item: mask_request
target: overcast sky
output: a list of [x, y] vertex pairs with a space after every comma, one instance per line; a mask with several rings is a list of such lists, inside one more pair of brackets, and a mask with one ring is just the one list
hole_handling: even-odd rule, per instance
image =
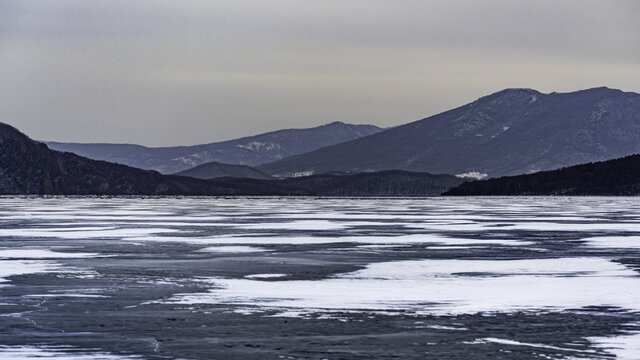
[[543, 0], [531, 1], [497, 0], [388, 0], [0, 0], [0, 121], [14, 125], [35, 139], [86, 142], [126, 142], [154, 146], [207, 143], [279, 129], [309, 127], [336, 121], [392, 126], [424, 118], [508, 87], [529, 87], [545, 92], [565, 92], [602, 85], [640, 93], [640, 1]]

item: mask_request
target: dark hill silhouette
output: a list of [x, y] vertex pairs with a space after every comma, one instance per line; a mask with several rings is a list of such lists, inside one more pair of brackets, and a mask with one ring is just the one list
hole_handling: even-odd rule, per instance
[[466, 182], [444, 193], [443, 195], [604, 195], [640, 195], [640, 155], [631, 155], [623, 158], [600, 162], [590, 163], [554, 170], [524, 175], [504, 177], [480, 181]]
[[370, 173], [364, 173], [348, 175], [341, 175], [327, 174], [279, 180], [281, 184], [303, 189], [320, 196], [435, 196], [452, 187], [460, 184], [463, 180], [451, 175], [445, 175], [411, 172], [399, 170], [393, 170]]

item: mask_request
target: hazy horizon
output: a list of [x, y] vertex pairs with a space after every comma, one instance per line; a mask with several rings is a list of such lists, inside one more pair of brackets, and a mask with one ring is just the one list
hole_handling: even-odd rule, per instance
[[640, 49], [635, 38], [640, 32], [640, 24], [635, 17], [640, 9], [638, 1], [546, 0], [537, 2], [487, 1], [307, 1], [281, 0], [257, 3], [246, 0], [201, 1], [99, 0], [89, 2], [76, 0], [8, 0], [0, 3], [0, 121], [13, 125], [34, 139], [69, 142], [111, 142], [158, 146], [203, 144], [283, 129], [313, 127], [337, 121], [386, 127], [403, 124], [445, 111], [506, 88], [531, 88], [543, 92], [566, 92], [602, 86], [640, 93]]

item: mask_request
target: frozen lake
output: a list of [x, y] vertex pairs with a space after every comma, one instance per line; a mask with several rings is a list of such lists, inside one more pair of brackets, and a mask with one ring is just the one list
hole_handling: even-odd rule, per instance
[[258, 198], [0, 198], [0, 359], [357, 359], [380, 358], [425, 359], [640, 359], [640, 203], [639, 199], [585, 197], [372, 199]]

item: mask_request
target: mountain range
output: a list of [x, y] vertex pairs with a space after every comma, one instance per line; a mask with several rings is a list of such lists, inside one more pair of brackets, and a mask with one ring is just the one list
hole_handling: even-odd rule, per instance
[[[237, 178], [229, 177], [207, 180], [184, 176], [164, 175], [156, 171], [139, 169], [120, 164], [90, 159], [68, 152], [61, 152], [49, 149], [46, 144], [32, 140], [16, 129], [0, 122], [0, 195], [208, 195], [218, 196], [239, 195], [283, 195], [362, 196], [433, 196], [463, 181], [451, 175], [437, 175], [399, 171], [348, 175], [329, 175], [284, 179], [263, 180], [246, 177]], [[237, 168], [242, 166], [230, 165]]]
[[0, 194], [69, 195], [310, 195], [308, 191], [282, 186], [278, 183], [263, 184], [258, 182], [241, 184], [227, 181], [210, 181], [178, 176], [163, 175], [155, 171], [138, 169], [123, 165], [85, 158], [72, 153], [50, 150], [46, 144], [32, 140], [14, 128], [6, 124], [0, 123]]
[[86, 143], [67, 143], [48, 141], [47, 145], [54, 150], [70, 152], [93, 159], [118, 163], [142, 169], [156, 170], [164, 174], [173, 174], [209, 162], [255, 166], [332, 145], [377, 133], [384, 129], [371, 125], [357, 125], [334, 122], [329, 124], [307, 129], [286, 129], [227, 141], [191, 146], [163, 147], [153, 148], [130, 144]]
[[[460, 184], [464, 178], [491, 178], [488, 182], [465, 183], [446, 194], [632, 194], [636, 189], [634, 172], [624, 170], [623, 166], [637, 166], [632, 154], [640, 153], [640, 94], [601, 87], [573, 92], [544, 94], [533, 89], [506, 89], [452, 110], [400, 126], [384, 129], [369, 125], [353, 125], [337, 122], [314, 128], [284, 130], [228, 141], [195, 146], [148, 148], [136, 145], [49, 143], [54, 148], [77, 152], [95, 159], [49, 149], [47, 145], [32, 140], [9, 125], [0, 124], [0, 194], [223, 195], [421, 196], [437, 194]], [[156, 171], [140, 169], [112, 162], [125, 163], [179, 175], [163, 175]], [[607, 172], [620, 176], [622, 182], [616, 182]], [[608, 166], [604, 160], [622, 158]]]
[[471, 103], [446, 112], [371, 135], [258, 166], [259, 170], [278, 177], [335, 172], [353, 173], [397, 169], [423, 172], [457, 174], [474, 173], [479, 176], [493, 177], [528, 173], [559, 168], [581, 163], [612, 159], [640, 152], [640, 95], [602, 87], [568, 93], [555, 93], [545, 94], [529, 89], [507, 89], [481, 98]]

